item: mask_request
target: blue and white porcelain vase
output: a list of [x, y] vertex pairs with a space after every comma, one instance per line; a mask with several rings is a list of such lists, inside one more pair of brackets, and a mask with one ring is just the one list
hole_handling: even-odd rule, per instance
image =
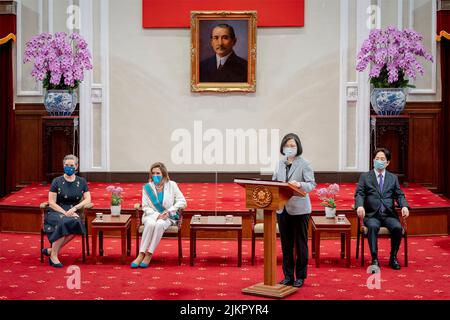
[[391, 115], [399, 115], [403, 110], [405, 106], [406, 102], [406, 90], [403, 88], [374, 88], [371, 94], [371, 101], [372, 107], [377, 114], [380, 115], [390, 116]]
[[75, 109], [78, 101], [77, 97], [77, 93], [73, 89], [72, 91], [66, 90], [47, 90], [45, 94], [44, 100], [44, 104], [47, 111], [50, 115], [55, 116], [70, 116]]

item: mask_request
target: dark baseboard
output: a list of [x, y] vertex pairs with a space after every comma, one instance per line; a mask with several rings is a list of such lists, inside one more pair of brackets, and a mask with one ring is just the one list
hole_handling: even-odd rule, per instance
[[[182, 183], [232, 183], [235, 178], [243, 179], [252, 178], [271, 179], [271, 175], [261, 175], [260, 172], [169, 172], [170, 178], [174, 181]], [[79, 174], [88, 181], [97, 182], [118, 182], [122, 183], [131, 182], [144, 182], [148, 181], [148, 172], [83, 172]], [[315, 178], [317, 183], [357, 183], [361, 172], [315, 172]]]

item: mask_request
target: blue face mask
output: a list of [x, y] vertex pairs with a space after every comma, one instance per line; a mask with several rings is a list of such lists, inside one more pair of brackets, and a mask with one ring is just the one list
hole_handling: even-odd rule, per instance
[[75, 167], [67, 166], [65, 166], [64, 169], [64, 173], [69, 176], [72, 176], [75, 172]]
[[155, 184], [159, 184], [161, 182], [162, 178], [163, 177], [159, 176], [153, 175], [152, 177], [153, 181]]
[[288, 157], [294, 157], [297, 153], [297, 148], [293, 147], [295, 148], [288, 147], [284, 147], [283, 150], [284, 155], [286, 155]]
[[378, 160], [374, 160], [373, 162], [374, 168], [378, 170], [382, 170], [386, 168], [386, 161]]

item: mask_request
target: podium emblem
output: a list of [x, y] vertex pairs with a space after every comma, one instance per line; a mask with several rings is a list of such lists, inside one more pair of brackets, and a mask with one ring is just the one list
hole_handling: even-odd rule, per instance
[[260, 207], [264, 208], [270, 205], [272, 201], [272, 194], [268, 188], [264, 186], [258, 186], [253, 190], [252, 194], [252, 198], [255, 204]]

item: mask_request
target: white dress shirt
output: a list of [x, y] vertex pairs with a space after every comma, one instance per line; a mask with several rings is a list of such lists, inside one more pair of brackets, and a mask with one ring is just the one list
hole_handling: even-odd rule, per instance
[[229, 54], [223, 57], [219, 57], [216, 53], [216, 64], [217, 70], [222, 63], [222, 67], [224, 65], [229, 57], [232, 53], [231, 51]]
[[[379, 176], [380, 172], [379, 174], [378, 170], [374, 169], [375, 174], [378, 184], [380, 184], [380, 180]], [[384, 185], [385, 180], [385, 176], [386, 170], [385, 169], [381, 172], [383, 179], [383, 187]]]

